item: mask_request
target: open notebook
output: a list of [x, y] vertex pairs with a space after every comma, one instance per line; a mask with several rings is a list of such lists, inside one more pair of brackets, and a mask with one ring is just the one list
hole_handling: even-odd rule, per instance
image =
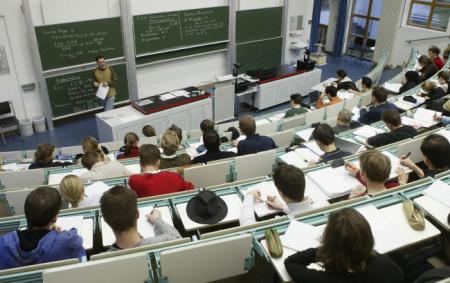
[[307, 167], [310, 163], [315, 163], [319, 160], [320, 156], [319, 156], [307, 148], [298, 148], [293, 151], [291, 151], [280, 156], [279, 157], [282, 161], [288, 164], [301, 168]]
[[438, 123], [439, 122], [434, 120], [434, 116], [440, 116], [443, 114], [440, 112], [434, 111], [423, 108], [418, 108], [416, 112], [414, 114], [412, 118], [406, 117], [402, 117], [402, 123], [406, 125], [409, 125], [416, 128], [425, 127], [430, 127]]
[[83, 240], [83, 246], [85, 249], [89, 249], [93, 248], [93, 219], [91, 218], [84, 219], [82, 215], [78, 216], [61, 216], [57, 218], [56, 225], [62, 229], [60, 230], [69, 230], [73, 228], [77, 229], [77, 233]]
[[379, 129], [368, 125], [364, 125], [353, 132], [355, 134], [353, 135], [359, 136], [365, 139], [367, 139], [385, 131], [381, 130], [383, 129]]
[[317, 248], [320, 243], [320, 239], [324, 231], [325, 225], [316, 226], [293, 220], [289, 225], [286, 231], [281, 240], [283, 246], [297, 251], [302, 251], [311, 248]]
[[329, 198], [333, 198], [343, 196], [350, 193], [353, 188], [362, 184], [359, 181], [345, 170], [344, 165], [339, 167], [335, 168], [328, 167], [323, 169], [309, 172], [308, 175], [311, 179]]

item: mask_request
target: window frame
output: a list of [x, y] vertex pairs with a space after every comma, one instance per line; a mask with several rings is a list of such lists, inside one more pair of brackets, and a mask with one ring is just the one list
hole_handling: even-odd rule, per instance
[[[437, 1], [435, 0], [431, 0], [431, 2], [427, 1], [419, 0], [411, 0], [409, 8], [408, 15], [406, 23], [408, 26], [412, 26], [421, 28], [430, 29], [435, 31], [446, 32], [447, 30], [447, 26], [443, 29], [432, 27], [432, 20], [434, 12], [436, 7], [450, 8], [450, 4], [441, 3], [437, 3]], [[430, 11], [428, 17], [426, 26], [422, 25], [415, 24], [411, 22], [411, 14], [414, 4], [429, 6], [430, 6]]]

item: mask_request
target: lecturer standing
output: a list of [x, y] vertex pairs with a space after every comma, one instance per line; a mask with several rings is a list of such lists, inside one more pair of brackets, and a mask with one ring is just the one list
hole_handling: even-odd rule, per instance
[[112, 67], [109, 67], [106, 63], [104, 56], [100, 55], [96, 57], [97, 67], [94, 72], [94, 87], [97, 88], [101, 86], [105, 87], [109, 87], [107, 94], [103, 102], [104, 111], [106, 111], [114, 109], [114, 105], [115, 97], [117, 93], [116, 90], [117, 76], [115, 72]]

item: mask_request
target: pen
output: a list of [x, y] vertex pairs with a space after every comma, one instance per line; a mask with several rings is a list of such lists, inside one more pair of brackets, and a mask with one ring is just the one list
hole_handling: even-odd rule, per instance
[[402, 158], [403, 159], [404, 159], [408, 158], [411, 154], [411, 152], [409, 152], [406, 154], [407, 155]]
[[158, 204], [159, 203], [156, 203], [152, 210], [151, 215], [156, 208], [157, 208]]

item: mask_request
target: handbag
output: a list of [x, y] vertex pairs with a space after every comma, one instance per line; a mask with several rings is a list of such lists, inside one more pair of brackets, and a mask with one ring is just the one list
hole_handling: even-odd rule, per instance
[[283, 249], [280, 238], [279, 237], [278, 231], [274, 229], [266, 229], [265, 232], [265, 237], [270, 255], [274, 258], [280, 258], [283, 254]]
[[425, 228], [425, 220], [423, 211], [415, 208], [413, 202], [410, 200], [405, 200], [403, 203], [403, 209], [408, 221], [409, 225], [415, 230], [419, 231], [423, 231]]

